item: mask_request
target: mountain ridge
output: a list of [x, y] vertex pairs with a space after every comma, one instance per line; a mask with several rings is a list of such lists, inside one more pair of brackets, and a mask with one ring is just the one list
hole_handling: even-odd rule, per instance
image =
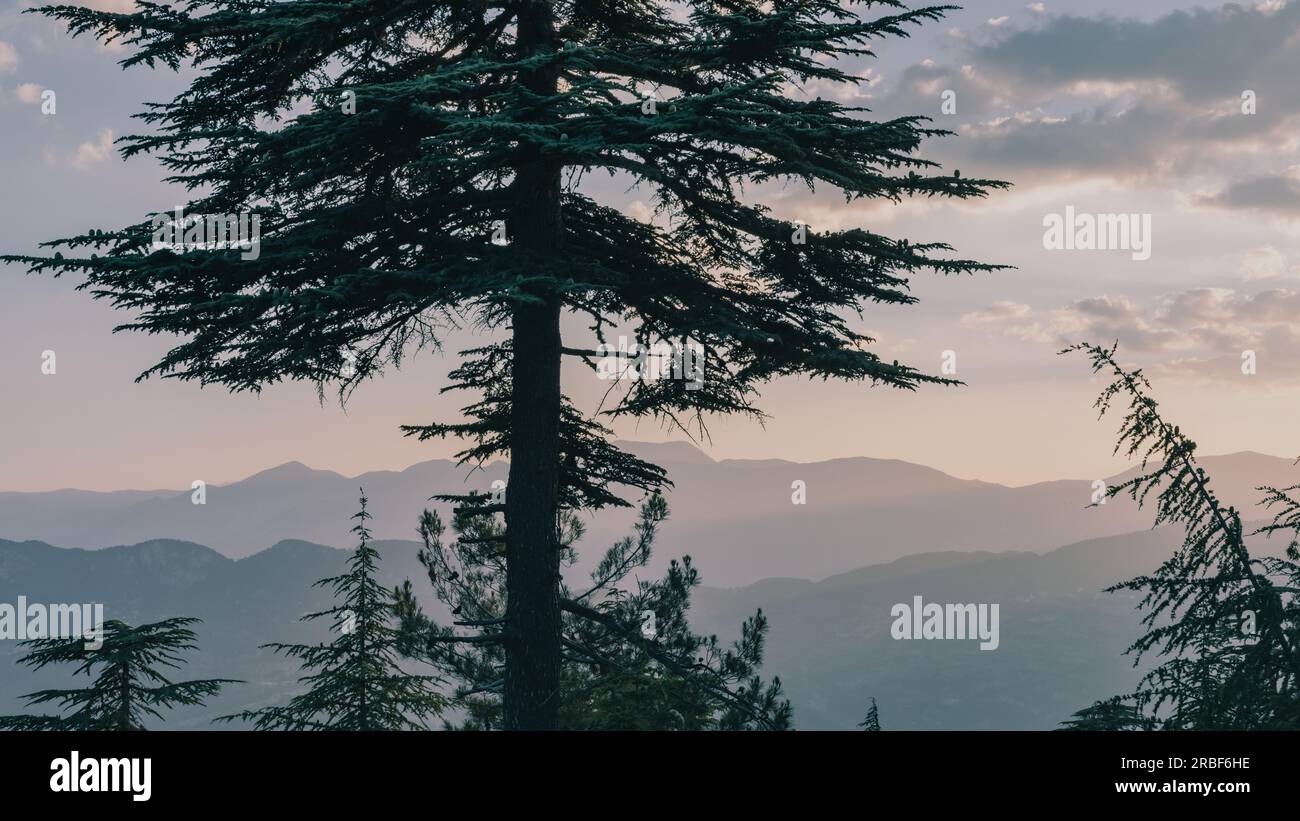
[[[661, 528], [665, 540], [709, 567], [716, 583], [725, 586], [747, 585], [770, 576], [819, 579], [918, 553], [988, 551], [1047, 551], [1064, 543], [1134, 531], [1150, 526], [1151, 515], [1123, 497], [1093, 508], [1094, 482], [1065, 479], [1017, 487], [954, 477], [939, 470], [901, 460], [854, 457], [803, 463], [774, 460], [713, 460], [686, 445], [655, 456], [653, 442], [641, 453], [664, 463], [674, 484], [667, 492], [671, 515]], [[493, 490], [493, 482], [507, 480], [508, 464], [499, 460], [471, 472], [448, 460], [428, 460], [399, 471], [376, 471], [351, 477], [293, 462], [227, 485], [208, 485], [205, 505], [193, 505], [189, 489], [165, 495], [123, 490], [118, 497], [69, 493], [0, 494], [0, 538], [18, 541], [30, 539], [90, 550], [163, 538], [203, 544], [228, 557], [239, 558], [289, 538], [344, 548], [362, 485], [369, 499], [376, 539], [411, 540], [421, 511], [429, 507], [447, 518], [448, 506], [428, 499], [438, 493]], [[1255, 485], [1287, 486], [1300, 474], [1290, 460], [1249, 452], [1203, 458], [1220, 498], [1247, 511], [1258, 501]], [[580, 551], [581, 562], [592, 563], [606, 547], [631, 532], [635, 509], [617, 509], [584, 516], [589, 534]], [[1130, 473], [1103, 480], [1112, 486]], [[662, 572], [661, 558], [650, 571]]]
[[[695, 591], [689, 617], [695, 631], [734, 641], [742, 621], [760, 607], [770, 620], [763, 673], [781, 677], [795, 706], [796, 726], [806, 729], [851, 729], [871, 697], [878, 698], [891, 729], [1049, 729], [1091, 701], [1125, 691], [1140, 673], [1122, 652], [1141, 631], [1133, 593], [1102, 593], [1105, 586], [1151, 569], [1179, 543], [1178, 529], [1166, 527], [1064, 545], [1045, 553], [929, 551], [821, 579], [765, 578], [740, 588], [710, 587], [711, 565], [699, 564], [704, 586]], [[235, 560], [194, 542], [156, 540], [98, 550], [61, 547], [36, 540], [20, 543], [0, 539], [0, 601], [10, 601], [21, 592], [31, 601], [100, 602], [107, 617], [138, 623], [179, 615], [196, 616], [199, 651], [188, 655], [185, 675], [232, 677], [248, 683], [230, 687], [206, 707], [180, 710], [167, 726], [180, 729], [206, 727], [211, 718], [252, 706], [283, 702], [300, 688], [294, 664], [260, 647], [268, 642], [310, 643], [329, 639], [328, 626], [299, 619], [329, 605], [329, 593], [311, 584], [342, 569], [347, 551], [290, 538]], [[916, 642], [890, 640], [891, 606], [919, 595], [928, 601], [1001, 603], [1001, 646], [990, 654], [962, 641]], [[380, 581], [390, 587], [408, 578], [428, 612], [445, 620], [447, 612], [432, 598], [415, 542], [379, 540]], [[59, 672], [14, 669], [20, 649], [13, 641], [0, 644], [0, 713], [22, 711], [17, 695], [64, 682]], [[657, 551], [674, 559], [686, 552], [668, 542]]]

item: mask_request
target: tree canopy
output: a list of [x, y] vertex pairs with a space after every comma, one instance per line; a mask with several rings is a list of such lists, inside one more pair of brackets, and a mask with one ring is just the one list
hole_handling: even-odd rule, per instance
[[[53, 240], [49, 256], [8, 256], [35, 272], [84, 275], [80, 287], [135, 315], [119, 328], [180, 338], [144, 374], [256, 391], [282, 380], [308, 380], [345, 392], [418, 349], [438, 348], [449, 329], [475, 325], [498, 335], [491, 344], [465, 353], [454, 382], [476, 394], [464, 421], [412, 426], [413, 435], [466, 437], [465, 460], [508, 455], [512, 463], [505, 510], [510, 625], [498, 634], [507, 654], [507, 727], [555, 727], [561, 651], [557, 521], [564, 510], [626, 504], [626, 490], [653, 492], [665, 486], [663, 472], [609, 445], [604, 427], [568, 401], [561, 384], [561, 359], [575, 356], [596, 371], [599, 352], [624, 330], [638, 346], [668, 341], [700, 351], [690, 368], [671, 366], [668, 378], [620, 380], [605, 417], [649, 417], [702, 435], [707, 414], [763, 415], [756, 402], [759, 385], [782, 376], [845, 379], [906, 389], [953, 382], [879, 355], [859, 320], [865, 307], [911, 305], [910, 277], [921, 270], [954, 275], [999, 267], [957, 257], [941, 241], [909, 241], [857, 227], [829, 231], [752, 201], [755, 188], [791, 183], [853, 199], [979, 198], [1007, 183], [945, 172], [918, 154], [924, 140], [949, 134], [918, 115], [877, 121], [866, 108], [801, 92], [808, 85], [852, 93], [875, 43], [941, 18], [950, 6], [908, 8], [895, 0], [661, 0], [187, 0], [174, 6], [144, 1], [126, 15], [64, 4], [31, 10], [128, 51], [121, 64], [187, 70], [188, 88], [138, 114], [148, 131], [121, 139], [123, 155], [153, 154], [191, 197], [179, 214], [168, 204], [134, 224]], [[610, 204], [587, 181], [596, 173], [645, 190], [654, 218], [639, 221]], [[259, 228], [255, 253], [198, 233], [195, 222], [252, 213]], [[586, 328], [564, 340], [561, 318]]]
[[[1284, 488], [1260, 487], [1261, 504], [1276, 511], [1272, 521], [1247, 533], [1239, 510], [1220, 501], [1211, 487], [1211, 478], [1196, 460], [1196, 443], [1160, 414], [1149, 382], [1140, 369], [1125, 368], [1116, 360], [1116, 348], [1081, 343], [1062, 352], [1081, 351], [1091, 359], [1093, 371], [1111, 378], [1094, 405], [1102, 416], [1121, 403], [1123, 415], [1115, 451], [1141, 462], [1135, 476], [1107, 490], [1108, 496], [1127, 495], [1141, 506], [1150, 500], [1155, 508], [1154, 525], [1171, 524], [1184, 529], [1183, 543], [1155, 571], [1107, 588], [1140, 592], [1145, 633], [1128, 648], [1136, 663], [1151, 654], [1161, 659], [1143, 678], [1134, 692], [1097, 703], [1079, 712], [1067, 726], [1079, 729], [1294, 729], [1300, 725], [1300, 607], [1294, 594], [1300, 589], [1300, 503], [1294, 496], [1300, 485]], [[1247, 535], [1290, 534], [1283, 556], [1252, 556], [1246, 542]]]
[[163, 720], [163, 711], [180, 706], [201, 705], [234, 679], [171, 680], [166, 669], [180, 669], [183, 652], [197, 649], [196, 634], [189, 628], [199, 619], [180, 617], [134, 627], [115, 619], [104, 622], [100, 640], [88, 643], [83, 637], [31, 639], [21, 644], [29, 649], [19, 662], [35, 671], [54, 664], [73, 664], [74, 674], [92, 679], [88, 688], [45, 689], [22, 696], [29, 706], [52, 704], [64, 711], [56, 715], [24, 715], [0, 717], [0, 730], [116, 731], [142, 730], [149, 719]]

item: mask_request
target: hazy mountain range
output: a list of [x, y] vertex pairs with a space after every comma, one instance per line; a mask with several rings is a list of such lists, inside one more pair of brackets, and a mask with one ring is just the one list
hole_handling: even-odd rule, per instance
[[[1068, 480], [1013, 487], [953, 477], [936, 470], [896, 460], [849, 458], [813, 463], [772, 460], [713, 460], [687, 444], [622, 443], [625, 447], [667, 468], [675, 485], [668, 494], [672, 517], [663, 529], [661, 556], [690, 553], [713, 584], [732, 587], [776, 576], [816, 579], [921, 552], [989, 550], [1045, 551], [1073, 541], [1131, 532], [1150, 527], [1150, 514], [1121, 499], [1092, 509], [1093, 479]], [[0, 537], [17, 541], [35, 539], [65, 547], [98, 548], [162, 538], [196, 542], [238, 559], [290, 538], [339, 547], [349, 546], [349, 516], [355, 511], [360, 487], [368, 494], [377, 538], [412, 539], [419, 514], [433, 495], [477, 489], [488, 493], [494, 480], [507, 478], [507, 464], [498, 461], [478, 470], [434, 459], [400, 471], [377, 471], [350, 478], [291, 462], [224, 486], [208, 486], [205, 505], [191, 504], [191, 490], [159, 491], [0, 493]], [[1246, 509], [1258, 502], [1257, 484], [1286, 486], [1300, 479], [1290, 460], [1250, 452], [1203, 459], [1221, 499]], [[604, 547], [626, 533], [633, 517], [631, 511], [613, 511], [596, 515], [585, 540], [584, 561], [594, 561]], [[805, 482], [807, 504], [792, 504], [793, 482]]]
[[[1178, 543], [1178, 532], [1148, 529], [1151, 514], [1118, 500], [1090, 510], [1091, 480], [1063, 481], [1015, 488], [958, 479], [905, 462], [854, 458], [806, 465], [779, 461], [713, 461], [690, 447], [633, 445], [668, 468], [677, 485], [669, 499], [674, 511], [657, 544], [655, 569], [683, 554], [693, 555], [708, 587], [698, 592], [691, 619], [697, 630], [731, 640], [743, 618], [762, 606], [772, 623], [765, 672], [783, 677], [801, 728], [852, 728], [874, 695], [887, 729], [1052, 728], [1082, 706], [1131, 687], [1138, 675], [1122, 652], [1140, 632], [1134, 596], [1101, 593], [1103, 587], [1153, 568]], [[409, 532], [427, 496], [465, 478], [466, 470], [437, 460], [399, 472], [378, 472], [350, 478], [290, 464], [208, 492], [207, 506], [191, 505], [189, 492], [54, 493], [0, 494], [0, 556], [0, 601], [103, 602], [107, 616], [136, 623], [176, 615], [198, 616], [201, 649], [185, 674], [245, 679], [205, 709], [182, 711], [169, 726], [206, 726], [210, 717], [247, 706], [282, 702], [295, 690], [296, 669], [259, 647], [259, 643], [325, 639], [325, 628], [296, 621], [327, 601], [310, 583], [340, 570], [346, 554], [313, 540], [345, 547], [358, 486], [365, 486], [380, 537]], [[1000, 604], [1000, 647], [982, 652], [975, 641], [896, 641], [890, 637], [891, 607], [919, 595], [926, 601]], [[1244, 453], [1203, 459], [1221, 498], [1244, 507], [1255, 501], [1255, 484], [1291, 484], [1291, 460]], [[62, 682], [59, 672], [34, 673], [15, 667], [17, 642], [0, 642], [0, 713], [19, 710], [16, 694]], [[418, 593], [428, 592], [412, 541], [380, 541], [386, 583], [412, 578]], [[626, 528], [628, 514], [598, 517], [586, 542], [588, 560]], [[506, 471], [497, 463], [471, 480], [485, 490]], [[790, 504], [791, 481], [807, 482], [808, 505]], [[1281, 539], [1254, 547], [1280, 551]], [[112, 542], [137, 543], [88, 551]]]
[[[690, 620], [697, 631], [733, 640], [743, 619], [760, 606], [771, 619], [765, 673], [781, 675], [795, 707], [798, 728], [847, 730], [860, 720], [870, 697], [877, 698], [888, 729], [1049, 729], [1095, 699], [1126, 691], [1138, 677], [1122, 650], [1140, 633], [1134, 595], [1102, 593], [1104, 586], [1153, 568], [1178, 542], [1178, 532], [1162, 529], [1077, 543], [1043, 554], [1024, 552], [928, 552], [816, 581], [778, 577], [736, 589], [701, 588], [695, 598]], [[342, 569], [345, 551], [300, 541], [287, 541], [237, 561], [195, 543], [158, 540], [97, 551], [57, 548], [42, 542], [0, 542], [0, 601], [13, 602], [20, 593], [33, 602], [103, 602], [106, 616], [137, 623], [183, 614], [204, 619], [198, 629], [201, 652], [191, 654], [183, 675], [243, 679], [205, 708], [178, 711], [168, 727], [206, 727], [212, 717], [244, 708], [286, 701], [296, 689], [296, 667], [257, 645], [272, 641], [315, 641], [327, 639], [327, 626], [298, 622], [299, 616], [328, 605], [327, 595], [310, 583]], [[926, 602], [999, 603], [999, 648], [982, 652], [975, 641], [896, 641], [890, 637], [891, 607], [920, 594]], [[22, 711], [16, 696], [42, 687], [67, 685], [64, 671], [31, 672], [14, 664], [21, 651], [15, 641], [0, 642], [0, 713]], [[380, 541], [382, 579], [391, 586], [409, 577], [432, 614], [446, 616], [430, 598], [413, 542]]]

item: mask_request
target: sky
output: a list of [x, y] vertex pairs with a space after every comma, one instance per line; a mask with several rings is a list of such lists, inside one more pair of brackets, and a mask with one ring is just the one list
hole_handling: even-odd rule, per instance
[[[920, 155], [971, 177], [1009, 180], [1014, 188], [970, 202], [846, 202], [835, 191], [772, 185], [751, 192], [780, 218], [804, 220], [815, 231], [861, 227], [914, 241], [947, 241], [961, 256], [1015, 268], [960, 279], [920, 273], [911, 286], [920, 303], [867, 309], [860, 327], [877, 336], [876, 353], [936, 373], [948, 356], [964, 386], [907, 392], [790, 378], [762, 389], [766, 422], [712, 418], [703, 449], [715, 458], [778, 458], [805, 462], [862, 455], [909, 460], [967, 478], [1010, 484], [1112, 475], [1123, 465], [1112, 454], [1114, 423], [1098, 422], [1090, 404], [1101, 387], [1082, 357], [1056, 354], [1070, 342], [1120, 342], [1120, 358], [1147, 371], [1165, 413], [1212, 454], [1251, 450], [1291, 457], [1300, 451], [1300, 210], [1300, 3], [1276, 1], [1225, 5], [1097, 0], [1023, 3], [986, 0], [876, 47], [876, 56], [846, 65], [868, 81], [856, 87], [791, 87], [789, 94], [830, 97], [870, 108], [876, 118], [923, 114], [956, 135], [924, 142]], [[350, 475], [452, 455], [456, 446], [402, 438], [397, 426], [455, 418], [464, 397], [440, 395], [455, 355], [422, 354], [356, 391], [346, 406], [319, 400], [312, 384], [275, 385], [258, 396], [167, 380], [133, 381], [171, 346], [166, 339], [111, 331], [131, 318], [75, 289], [76, 280], [31, 276], [12, 265], [0, 271], [0, 490], [187, 488], [194, 479], [222, 483], [292, 460]], [[130, 115], [183, 89], [185, 77], [163, 69], [119, 69], [123, 51], [67, 35], [60, 24], [20, 12], [33, 3], [0, 1], [0, 250], [31, 253], [39, 241], [130, 223], [183, 200], [150, 157], [121, 160], [111, 141], [144, 128]], [[1045, 247], [1046, 221], [1068, 213], [1149, 218], [1149, 242], [1113, 250]], [[649, 212], [650, 196], [618, 179], [594, 179], [590, 192], [640, 218]], [[608, 384], [576, 366], [565, 370], [565, 391], [592, 410]], [[680, 437], [654, 423], [613, 425], [619, 437], [655, 441]], [[448, 352], [482, 342], [466, 332], [446, 341]], [[128, 10], [132, 0], [92, 0], [99, 9]], [[45, 90], [55, 91], [56, 112], [41, 112]], [[43, 373], [47, 350], [55, 353], [55, 373]]]

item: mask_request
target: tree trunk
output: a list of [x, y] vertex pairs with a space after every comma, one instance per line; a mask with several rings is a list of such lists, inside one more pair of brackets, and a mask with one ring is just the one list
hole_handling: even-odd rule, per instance
[[[553, 287], [533, 285], [524, 287], [537, 301], [518, 303], [513, 312], [510, 466], [506, 496], [507, 557], [506, 668], [504, 687], [504, 727], [509, 730], [555, 730], [558, 716], [560, 666], [559, 549], [557, 527], [559, 488], [561, 387], [560, 300]], [[508, 227], [509, 241], [524, 253], [553, 258], [559, 252], [562, 234], [560, 162], [542, 156], [533, 146], [522, 146], [513, 186], [514, 208]], [[549, 51], [556, 47], [553, 14], [549, 2], [536, 1], [523, 5], [517, 22], [520, 51]], [[523, 73], [520, 84], [537, 94], [552, 96], [557, 90], [557, 72], [550, 69]]]

